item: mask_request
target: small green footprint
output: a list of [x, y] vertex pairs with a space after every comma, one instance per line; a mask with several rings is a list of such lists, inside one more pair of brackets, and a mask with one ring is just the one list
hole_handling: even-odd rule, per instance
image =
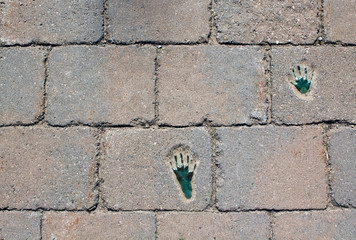
[[[180, 185], [185, 197], [189, 200], [192, 196], [192, 184], [191, 182], [196, 168], [196, 164], [195, 161], [190, 161], [190, 157], [189, 154], [183, 155], [183, 153], [179, 153], [179, 159], [177, 155], [178, 154], [174, 154], [174, 159], [170, 160], [170, 164], [175, 175]], [[189, 169], [190, 164], [195, 164], [193, 165], [193, 169], [191, 172]]]
[[305, 66], [304, 71], [305, 75], [303, 77], [301, 71], [301, 67], [298, 65], [297, 67], [299, 75], [299, 77], [298, 78], [293, 67], [292, 71], [295, 79], [295, 82], [291, 82], [298, 90], [299, 92], [303, 94], [307, 93], [310, 87], [313, 76], [313, 72], [310, 80], [308, 80], [307, 73], [307, 69]]

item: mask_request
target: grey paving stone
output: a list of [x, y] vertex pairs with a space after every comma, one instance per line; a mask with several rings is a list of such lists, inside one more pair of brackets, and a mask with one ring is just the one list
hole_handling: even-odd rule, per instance
[[142, 212], [123, 212], [119, 213], [107, 212], [96, 212], [92, 214], [85, 212], [48, 212], [44, 214], [43, 223], [43, 239], [66, 239], [70, 240], [79, 239], [89, 239], [87, 240], [105, 239], [155, 239], [155, 220], [154, 213]]
[[158, 88], [159, 92], [158, 100], [159, 104], [159, 113], [160, 123], [164, 124], [184, 126], [191, 124], [201, 123], [206, 118], [212, 121], [216, 124], [230, 124], [245, 123], [250, 124], [258, 122], [266, 123], [267, 117], [267, 109], [266, 82], [264, 58], [264, 53], [262, 49], [258, 47], [238, 47], [216, 46], [175, 46], [171, 47], [164, 47], [161, 52], [159, 59], [160, 63]]
[[230, 0], [215, 0], [216, 4], [214, 10], [216, 14], [217, 36], [219, 42], [224, 43], [232, 42], [237, 43], [259, 43], [263, 42], [278, 43], [285, 43], [290, 42], [299, 44], [308, 43], [312, 43], [317, 39], [320, 23], [318, 15], [318, 9], [321, 5], [321, 0], [289, 0], [285, 1], [263, 0], [242, 1]]
[[324, 4], [325, 22], [325, 31], [327, 36], [327, 40], [333, 42], [337, 41], [341, 41], [345, 43], [356, 43], [356, 0], [338, 0], [340, 1], [325, 0]]
[[298, 240], [314, 239], [333, 240], [337, 240], [356, 239], [356, 211], [354, 210], [340, 210], [318, 211], [296, 212], [291, 212], [277, 213], [273, 227], [274, 239], [279, 240], [291, 239]]
[[19, 123], [28, 124], [35, 122], [37, 117], [39, 117], [42, 111], [42, 106], [41, 108], [43, 92], [44, 76], [45, 70], [43, 60], [44, 62], [44, 51], [38, 48], [33, 48], [10, 48], [0, 49], [0, 92], [0, 125], [19, 124]]
[[130, 124], [131, 121], [139, 119], [145, 121], [150, 121], [154, 119], [154, 67], [155, 49], [151, 47], [121, 46], [111, 46], [103, 47], [93, 46], [89, 47], [85, 46], [69, 46], [65, 47], [55, 48], [51, 53], [49, 63], [48, 95], [47, 120], [50, 124], [57, 125], [65, 125], [73, 123], [80, 123], [93, 124], [97, 123], [120, 124]]
[[338, 204], [345, 206], [352, 205], [350, 206], [356, 207], [356, 139], [356, 128], [341, 128], [339, 129], [335, 129], [331, 131], [329, 140], [328, 145], [328, 151], [330, 158], [332, 170], [331, 178], [331, 182], [333, 197]]
[[177, 213], [168, 212], [166, 213], [159, 213], [157, 217], [157, 239], [262, 239], [269, 239], [270, 233], [270, 224], [268, 216], [266, 213], [211, 213], [213, 212]]
[[107, 5], [109, 39], [118, 42], [130, 43], [135, 42], [198, 42], [207, 40], [210, 30], [209, 20], [210, 16], [209, 8], [210, 0], [172, 0], [168, 1], [162, 0], [108, 0]]
[[89, 209], [96, 203], [97, 197], [97, 192], [95, 189], [96, 180], [94, 175], [96, 168], [95, 155], [96, 157], [96, 140], [91, 131], [86, 128], [78, 129], [80, 128], [57, 129], [41, 127], [7, 127], [0, 129], [0, 197], [0, 208], [31, 209], [45, 208], [46, 209]]
[[[211, 160], [212, 148], [208, 132], [202, 128], [188, 128], [184, 129], [162, 129], [158, 130], [142, 129], [119, 129], [106, 131], [103, 139], [105, 146], [105, 156], [101, 163], [102, 167], [101, 171], [101, 175], [104, 181], [102, 185], [103, 198], [107, 204], [108, 208], [118, 210], [139, 210], [168, 209], [197, 210], [202, 210], [209, 204], [212, 190], [211, 167]], [[193, 194], [191, 199], [186, 199], [182, 192], [178, 182], [169, 162], [174, 157], [170, 155], [175, 148], [180, 145], [190, 147], [190, 153], [191, 162], [196, 161], [197, 165], [192, 181]], [[191, 163], [190, 170], [193, 167]]]
[[[321, 47], [277, 47], [272, 49], [272, 117], [274, 122], [289, 124], [303, 124], [307, 123], [338, 120], [352, 123], [356, 123], [356, 81], [353, 80], [356, 73], [356, 68], [353, 66], [356, 61], [356, 48], [335, 47], [329, 46]], [[291, 69], [296, 67], [300, 64], [304, 70], [305, 65], [308, 70], [308, 79], [314, 74], [309, 92], [303, 95], [290, 83], [294, 78]]]
[[31, 212], [14, 212], [2, 211], [0, 214], [0, 239], [4, 240], [8, 240], [12, 239], [17, 240], [38, 239], [37, 240], [41, 239], [41, 232], [40, 228], [41, 220], [41, 216], [39, 213]]
[[1, 2], [0, 11], [1, 16], [0, 25], [0, 45], [24, 44], [35, 43], [49, 43], [53, 44], [72, 43], [89, 43], [98, 41], [103, 36], [103, 20], [101, 14], [103, 10], [103, 0], [69, 0], [65, 1], [55, 0], [38, 0], [34, 1], [6, 0]]
[[327, 183], [321, 127], [254, 127], [252, 128], [221, 128], [217, 130], [219, 140], [217, 144], [217, 162], [219, 169], [217, 183], [217, 205], [220, 210], [276, 209], [280, 210], [289, 209], [308, 209], [325, 208], [327, 204]]

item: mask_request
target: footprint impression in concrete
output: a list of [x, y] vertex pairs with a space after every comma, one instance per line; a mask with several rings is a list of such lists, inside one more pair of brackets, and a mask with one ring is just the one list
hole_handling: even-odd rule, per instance
[[196, 158], [191, 153], [188, 147], [180, 146], [172, 150], [169, 156], [169, 161], [171, 168], [178, 183], [186, 199], [191, 199], [193, 190], [192, 185], [192, 180], [196, 170], [197, 163]]
[[297, 75], [294, 68], [292, 68], [293, 75], [295, 80], [295, 82], [291, 82], [295, 87], [301, 94], [305, 94], [309, 91], [311, 83], [311, 82], [313, 78], [314, 70], [312, 73], [310, 80], [308, 80], [308, 71], [306, 66], [304, 69], [304, 76], [302, 73], [301, 68], [298, 64], [297, 68], [298, 72], [298, 77]]

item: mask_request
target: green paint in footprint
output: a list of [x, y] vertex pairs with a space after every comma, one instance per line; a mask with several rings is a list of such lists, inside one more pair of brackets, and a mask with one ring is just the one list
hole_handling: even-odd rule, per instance
[[192, 160], [191, 162], [189, 154], [183, 155], [183, 153], [179, 153], [179, 156], [176, 155], [178, 154], [174, 154], [174, 159], [170, 160], [170, 164], [175, 175], [181, 187], [182, 191], [187, 199], [190, 199], [192, 196], [192, 179], [196, 168], [196, 164], [194, 160], [193, 169], [191, 172], [189, 169], [190, 164], [192, 164]]
[[300, 93], [304, 94], [308, 92], [310, 87], [313, 76], [313, 72], [310, 80], [308, 80], [307, 73], [307, 69], [305, 66], [304, 71], [305, 75], [303, 77], [301, 72], [301, 68], [298, 64], [297, 68], [299, 76], [298, 78], [295, 72], [294, 67], [292, 70], [294, 78], [295, 78], [295, 82], [291, 82], [298, 90]]

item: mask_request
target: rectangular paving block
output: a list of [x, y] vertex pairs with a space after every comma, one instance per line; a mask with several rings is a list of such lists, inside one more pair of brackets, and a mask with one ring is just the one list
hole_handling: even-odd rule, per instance
[[210, 0], [172, 0], [168, 1], [162, 0], [108, 0], [107, 3], [108, 28], [109, 40], [122, 43], [143, 42], [181, 42], [181, 43], [206, 41], [210, 32], [210, 26], [209, 22], [210, 16], [209, 8]]
[[334, 199], [339, 205], [346, 206], [352, 205], [350, 206], [356, 207], [356, 128], [342, 128], [331, 130], [330, 135], [328, 142], [328, 152], [330, 159], [332, 170], [331, 175], [331, 179], [332, 195]]
[[33, 212], [29, 212], [1, 211], [0, 214], [0, 239], [4, 240], [11, 239], [21, 240], [34, 239], [38, 240], [41, 239], [41, 214]]
[[217, 207], [222, 210], [277, 209], [275, 210], [296, 209], [325, 208], [327, 204], [328, 184], [325, 170], [326, 168], [322, 138], [322, 129], [318, 127], [254, 127], [252, 128], [222, 128], [217, 130], [218, 139], [217, 146], [217, 163], [219, 167], [217, 182]]
[[102, 13], [104, 5], [102, 0], [69, 0], [65, 1], [57, 0], [39, 0], [33, 1], [11, 0], [1, 1], [0, 8], [1, 19], [0, 22], [0, 45], [40, 43], [60, 44], [65, 43], [90, 43], [98, 41], [103, 36], [103, 24]]
[[115, 124], [113, 125], [122, 124], [127, 125], [136, 120], [150, 121], [154, 119], [154, 67], [155, 49], [151, 47], [125, 46], [109, 46], [105, 47], [91, 46], [70, 46], [66, 47], [55, 48], [51, 53], [49, 60], [49, 76], [47, 89], [48, 93], [47, 120], [50, 124], [57, 125], [64, 125], [75, 123], [96, 124], [100, 123]]
[[279, 240], [291, 239], [298, 240], [310, 239], [337, 240], [356, 239], [356, 210], [352, 209], [353, 210], [338, 210], [318, 211], [296, 212], [289, 212], [277, 213], [275, 219], [273, 226], [272, 224], [274, 238], [272, 239]]
[[43, 219], [43, 239], [66, 239], [71, 240], [78, 239], [126, 239], [155, 239], [155, 218], [154, 213], [142, 212], [123, 212], [119, 213], [109, 212], [97, 212], [90, 214], [86, 212], [45, 212]]
[[[198, 210], [203, 210], [210, 202], [212, 190], [211, 163], [212, 146], [210, 141], [210, 137], [206, 129], [200, 128], [188, 128], [184, 129], [162, 129], [158, 130], [142, 129], [128, 129], [106, 130], [104, 137], [105, 153], [104, 158], [101, 162], [102, 167], [101, 172], [101, 176], [104, 181], [101, 188], [103, 198], [109, 209], [122, 210], [142, 210], [165, 209]], [[189, 171], [193, 172], [193, 176], [188, 179], [186, 171], [184, 174], [184, 168], [180, 168], [179, 177], [186, 181], [183, 186], [188, 186], [189, 181], [191, 188], [191, 194], [190, 198], [184, 194], [181, 189], [180, 184], [172, 168], [176, 168], [176, 164], [173, 157], [177, 155], [178, 165], [180, 165], [180, 154], [181, 152], [186, 166], [187, 154], [190, 158]], [[194, 164], [197, 166], [194, 171]]]
[[258, 47], [201, 46], [174, 46], [163, 48], [159, 57], [160, 66], [158, 72], [158, 86], [159, 118], [161, 124], [176, 125], [183, 126], [200, 123], [207, 119], [211, 120], [214, 124], [237, 124], [239, 123], [250, 124], [258, 122], [263, 123], [267, 122], [267, 104], [265, 66], [264, 53], [262, 49]]
[[66, 128], [56, 129], [45, 127], [7, 127], [0, 129], [0, 197], [0, 208], [21, 209], [36, 209], [40, 208], [49, 209], [66, 209], [70, 210], [77, 209], [90, 209], [97, 201], [96, 179], [95, 175], [96, 169], [96, 164], [95, 157], [97, 153], [96, 148], [96, 140], [91, 130], [87, 128]]
[[0, 49], [0, 102], [0, 125], [19, 124], [30, 124], [35, 122], [42, 112], [42, 106], [43, 88], [45, 75], [44, 58], [44, 51], [38, 48], [28, 47], [30, 48], [8, 48]]
[[[337, 47], [329, 46], [323, 46], [321, 47], [276, 47], [272, 49], [272, 120], [277, 123], [292, 124], [299, 124], [328, 121], [344, 121], [352, 123], [356, 123], [356, 82], [354, 79], [356, 72], [355, 64], [356, 60], [356, 48]], [[291, 82], [295, 82], [292, 70], [294, 68], [298, 78], [305, 77], [304, 69], [307, 68], [307, 78], [312, 81], [308, 92], [304, 94], [300, 93], [297, 89]], [[301, 74], [298, 73], [297, 66], [301, 65]]]
[[236, 239], [269, 239], [270, 233], [270, 223], [268, 215], [265, 213], [222, 213], [204, 212], [186, 213], [168, 212], [166, 213], [159, 213], [157, 217], [157, 239]]
[[356, 0], [340, 0], [336, 1], [330, 0], [324, 0], [324, 8], [325, 18], [324, 22], [325, 31], [327, 36], [327, 40], [333, 42], [340, 41], [346, 43], [351, 43], [356, 44]]
[[216, 15], [217, 35], [218, 41], [222, 43], [259, 43], [263, 42], [276, 43], [286, 43], [290, 42], [298, 44], [313, 43], [318, 37], [318, 31], [321, 24], [319, 19], [318, 12], [321, 5], [321, 0], [286, 0], [282, 1], [268, 0], [255, 0], [247, 1], [225, 0], [215, 0], [216, 5], [214, 9]]

